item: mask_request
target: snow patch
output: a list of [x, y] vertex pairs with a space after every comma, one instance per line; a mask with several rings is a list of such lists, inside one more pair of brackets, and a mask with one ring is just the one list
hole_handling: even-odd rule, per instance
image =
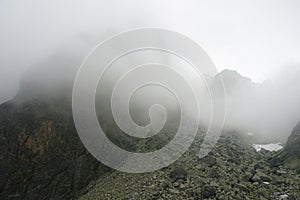
[[264, 149], [270, 151], [278, 151], [282, 149], [284, 147], [280, 144], [282, 143], [271, 143], [269, 144], [253, 144], [253, 146], [256, 150], [258, 152], [262, 149]]
[[282, 195], [280, 195], [280, 199], [283, 199], [288, 198], [288, 195], [286, 194]]

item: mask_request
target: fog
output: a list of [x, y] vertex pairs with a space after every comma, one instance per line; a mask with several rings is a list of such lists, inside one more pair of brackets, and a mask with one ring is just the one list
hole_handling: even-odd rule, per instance
[[[224, 81], [225, 83], [227, 98], [227, 108], [226, 125], [237, 130], [241, 130], [246, 133], [252, 133], [257, 136], [260, 136], [260, 139], [267, 141], [284, 141], [299, 120], [300, 116], [300, 108], [299, 104], [300, 96], [300, 83], [298, 78], [300, 74], [300, 66], [287, 66], [274, 80], [270, 80], [259, 84], [238, 75], [233, 72], [222, 72], [223, 77], [226, 77]], [[231, 80], [227, 79], [231, 76]]]
[[[300, 82], [298, 78], [300, 74], [300, 64], [299, 15], [295, 7], [300, 4], [295, 1], [287, 1], [283, 4], [279, 1], [268, 1], [262, 4], [258, 1], [249, 1], [246, 5], [242, 5], [236, 1], [230, 1], [225, 5], [219, 1], [201, 4], [191, 0], [191, 4], [169, 1], [162, 3], [158, 1], [149, 2], [136, 0], [124, 3], [120, 1], [98, 2], [89, 1], [83, 5], [76, 1], [56, 1], [52, 4], [39, 2], [27, 1], [18, 2], [12, 1], [0, 1], [0, 8], [1, 43], [0, 52], [0, 104], [16, 96], [20, 100], [66, 98], [70, 100], [75, 75], [81, 63], [92, 48], [110, 36], [125, 30], [142, 27], [159, 27], [171, 29], [188, 35], [205, 49], [220, 71], [228, 68], [237, 72], [226, 70], [219, 75], [224, 81], [227, 100], [226, 108], [225, 129], [236, 129], [246, 133], [250, 132], [264, 140], [285, 141], [291, 130], [300, 119]], [[178, 115], [177, 103], [172, 96], [165, 95], [160, 89], [147, 88], [144, 93], [137, 93], [136, 99], [131, 102], [131, 110], [138, 109], [131, 115], [135, 118], [141, 119], [145, 116], [145, 120], [149, 122], [147, 111], [150, 105], [154, 103], [153, 98], [168, 106], [169, 116]], [[204, 89], [204, 82], [199, 79], [199, 87], [202, 88], [201, 123], [206, 127], [211, 116], [208, 95]], [[220, 85], [213, 84], [216, 77], [207, 77], [207, 81], [212, 89], [221, 90]], [[118, 73], [115, 71], [107, 78], [105, 87], [110, 88], [113, 75]], [[159, 75], [167, 77], [171, 79], [166, 72]], [[142, 97], [151, 91], [153, 95]], [[143, 125], [147, 124], [142, 120], [137, 122]], [[170, 58], [169, 65], [175, 62]]]
[[[241, 75], [237, 71], [227, 70], [223, 71], [215, 77], [205, 76], [210, 90], [215, 90], [217, 95], [222, 89], [221, 84], [214, 84], [218, 76], [223, 79], [226, 95], [226, 115], [224, 129], [232, 129], [240, 131], [245, 134], [251, 133], [262, 141], [276, 141], [285, 142], [291, 130], [300, 119], [300, 104], [299, 106], [300, 97], [299, 83], [300, 68], [298, 65], [287, 66], [271, 80], [266, 81], [262, 83], [255, 83], [251, 79]], [[101, 38], [105, 38], [106, 32], [97, 37], [78, 35], [78, 38], [70, 41], [68, 45], [57, 48], [52, 55], [41, 61], [30, 68], [24, 75], [20, 85], [20, 89], [17, 98], [23, 101], [41, 98], [46, 100], [60, 98], [67, 98], [70, 102], [74, 78], [81, 62], [89, 51], [94, 45], [93, 41], [97, 41]], [[149, 87], [137, 92], [131, 100], [130, 104], [131, 116], [137, 124], [144, 126], [150, 123], [150, 119], [148, 113], [148, 109], [154, 104], [163, 104], [168, 113], [167, 119], [170, 121], [180, 118], [179, 105], [175, 98], [166, 89]], [[108, 71], [100, 88], [98, 88], [97, 98], [100, 98], [98, 102], [98, 109], [104, 113], [104, 117], [112, 118], [110, 107], [101, 106], [101, 96], [103, 101], [110, 100], [113, 87], [115, 83], [125, 70], [121, 62], [114, 70]], [[201, 126], [207, 127], [211, 116], [211, 108], [209, 94], [204, 81], [200, 78], [195, 81], [201, 89], [201, 103], [200, 107], [201, 115]], [[172, 79], [169, 73], [160, 71], [160, 76], [165, 77], [165, 81], [176, 82], [176, 78]], [[136, 66], [133, 58], [126, 58], [125, 61], [130, 65]], [[130, 77], [137, 80], [143, 79], [142, 74], [134, 74]], [[158, 120], [163, 120], [159, 113], [154, 114]], [[167, 62], [171, 65], [174, 61], [170, 58]], [[187, 65], [182, 65], [183, 69], [187, 69]], [[179, 89], [184, 87], [178, 84]], [[123, 67], [122, 71], [116, 69]], [[195, 109], [191, 107], [187, 109]]]

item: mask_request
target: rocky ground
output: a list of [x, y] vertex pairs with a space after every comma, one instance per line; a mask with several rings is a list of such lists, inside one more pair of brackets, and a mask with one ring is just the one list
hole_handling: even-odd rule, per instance
[[274, 153], [264, 150], [257, 152], [252, 146], [250, 136], [242, 136], [234, 132], [229, 132], [222, 135], [217, 145], [211, 153], [202, 160], [197, 157], [201, 142], [201, 137], [197, 139], [187, 152], [171, 166], [151, 173], [137, 174], [130, 174], [114, 171], [92, 183], [82, 192], [86, 193], [79, 199], [181, 199], [300, 199], [300, 175], [299, 171], [285, 167], [272, 165], [272, 158], [281, 152]]

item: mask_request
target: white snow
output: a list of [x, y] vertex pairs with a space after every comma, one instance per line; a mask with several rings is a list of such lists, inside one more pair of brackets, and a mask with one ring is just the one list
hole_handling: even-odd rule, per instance
[[268, 144], [253, 144], [253, 146], [256, 150], [257, 151], [261, 151], [259, 150], [264, 149], [270, 151], [277, 151], [282, 149], [284, 147], [280, 144], [282, 143], [272, 143]]
[[288, 197], [288, 195], [286, 194], [282, 195], [280, 195], [280, 199], [284, 199]]
[[253, 133], [249, 133], [251, 132], [247, 133], [248, 136], [253, 136]]

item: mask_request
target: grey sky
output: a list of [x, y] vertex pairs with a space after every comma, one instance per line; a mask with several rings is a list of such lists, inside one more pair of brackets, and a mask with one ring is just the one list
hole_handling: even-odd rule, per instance
[[238, 0], [216, 1], [203, 1], [195, 0], [185, 1], [173, 0], [163, 1], [159, 0], [149, 1], [143, 0], [77, 1], [73, 0], [65, 1], [24, 1], [2, 0], [0, 6], [0, 103], [11, 97], [16, 93], [20, 77], [32, 64], [36, 63], [53, 52], [61, 44], [80, 33], [95, 34], [110, 29], [125, 30], [131, 28], [150, 26], [166, 28], [181, 32], [195, 40], [204, 48], [220, 70], [225, 68], [234, 69], [258, 82], [272, 77], [282, 71], [283, 67], [292, 65], [300, 67], [300, 15], [299, 11], [300, 1], [294, 0], [268, 0], [264, 1], [258, 0], [242, 1]]

